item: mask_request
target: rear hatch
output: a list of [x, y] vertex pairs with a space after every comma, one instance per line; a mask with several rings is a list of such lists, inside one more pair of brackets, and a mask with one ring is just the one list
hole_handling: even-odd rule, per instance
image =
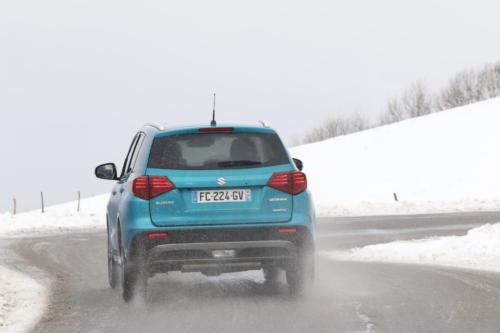
[[151, 199], [150, 204], [151, 217], [154, 224], [160, 226], [187, 226], [285, 222], [290, 220], [293, 206], [292, 195], [266, 186], [273, 173], [292, 170], [285, 148], [276, 134], [270, 130], [225, 128], [220, 131], [201, 132], [197, 129], [186, 132], [160, 136], [155, 139], [151, 151], [147, 172], [148, 176], [166, 176], [174, 184], [175, 189]]

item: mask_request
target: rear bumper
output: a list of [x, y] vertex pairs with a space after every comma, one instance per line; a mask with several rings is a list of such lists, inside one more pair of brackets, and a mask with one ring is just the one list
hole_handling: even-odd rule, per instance
[[[128, 255], [133, 260], [145, 265], [142, 267], [151, 273], [174, 271], [190, 272], [195, 271], [212, 274], [259, 269], [268, 266], [285, 267], [295, 260], [306, 249], [314, 249], [312, 235], [307, 227], [255, 227], [178, 230], [161, 230], [169, 235], [165, 237], [151, 239], [147, 232], [137, 235], [134, 239]], [[279, 232], [284, 228], [289, 232]]]
[[149, 270], [153, 272], [159, 272], [173, 270], [179, 270], [184, 272], [203, 271], [212, 271], [220, 273], [225, 272], [259, 269], [266, 265], [275, 264], [284, 264], [289, 260], [297, 257], [297, 248], [292, 242], [281, 240], [268, 240], [266, 241], [226, 242], [192, 243], [172, 244], [165, 244], [156, 246], [151, 250], [147, 259]]

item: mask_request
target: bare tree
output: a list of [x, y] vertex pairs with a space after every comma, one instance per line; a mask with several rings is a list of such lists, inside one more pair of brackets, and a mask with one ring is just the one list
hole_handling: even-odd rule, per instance
[[442, 90], [439, 100], [439, 108], [442, 110], [465, 105], [500, 96], [500, 62], [488, 65], [478, 71], [470, 70], [462, 71], [450, 80], [448, 86]]
[[363, 117], [360, 113], [355, 113], [350, 119], [350, 133], [353, 133], [365, 130], [371, 127], [367, 119]]
[[483, 100], [500, 96], [500, 61], [495, 64], [488, 65], [479, 72], [477, 78], [478, 88], [480, 95], [480, 100]]
[[401, 121], [407, 118], [404, 111], [403, 107], [398, 98], [392, 98], [392, 99], [388, 101], [386, 110], [381, 116], [379, 120], [380, 124], [380, 125], [384, 125], [393, 123]]
[[302, 143], [310, 143], [324, 140], [328, 138], [328, 137], [325, 130], [323, 126], [319, 126], [308, 132], [305, 136], [302, 141]]
[[342, 117], [337, 117], [329, 120], [323, 127], [325, 131], [325, 135], [328, 137], [335, 137], [337, 136], [346, 134], [348, 130], [348, 124], [346, 118]]
[[432, 101], [429, 94], [424, 86], [421, 82], [414, 82], [404, 93], [402, 99], [402, 103], [404, 111], [408, 118], [412, 118], [421, 116], [429, 114], [433, 112], [432, 105]]
[[313, 129], [308, 133], [306, 135], [302, 141], [304, 143], [308, 143], [325, 140], [326, 139], [348, 134], [364, 130], [370, 127], [368, 121], [364, 118], [358, 113], [347, 117], [338, 116], [334, 118], [331, 118], [322, 125]]
[[478, 87], [478, 77], [476, 73], [471, 70], [459, 72], [454, 78], [452, 78], [449, 82], [448, 86], [442, 90], [439, 100], [439, 108], [443, 110], [469, 104], [480, 100], [480, 90]]

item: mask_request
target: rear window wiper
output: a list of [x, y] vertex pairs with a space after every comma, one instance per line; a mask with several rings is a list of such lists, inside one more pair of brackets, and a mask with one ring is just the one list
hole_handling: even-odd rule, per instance
[[222, 161], [217, 163], [218, 166], [221, 167], [235, 167], [239, 166], [256, 165], [262, 164], [263, 163], [258, 161], [244, 160], [233, 160], [229, 161]]

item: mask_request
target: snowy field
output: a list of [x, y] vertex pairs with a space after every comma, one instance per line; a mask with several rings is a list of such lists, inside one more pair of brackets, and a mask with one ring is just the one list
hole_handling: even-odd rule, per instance
[[465, 268], [500, 272], [500, 223], [489, 224], [469, 230], [465, 236], [457, 236], [437, 237], [419, 240], [400, 241], [373, 245], [348, 250], [327, 252], [321, 253], [332, 259], [351, 261], [365, 261], [407, 263]]
[[51, 206], [46, 208], [44, 213], [38, 210], [13, 215], [9, 213], [0, 214], [0, 237], [5, 236], [15, 237], [43, 235], [66, 232], [72, 232], [78, 230], [85, 231], [102, 228], [106, 228], [106, 206], [109, 198], [109, 194], [104, 194], [95, 197], [87, 198], [82, 200], [80, 206], [80, 212], [77, 212], [77, 202], [74, 201], [62, 204]]
[[[314, 195], [317, 211], [319, 216], [402, 214], [500, 210], [500, 151], [498, 147], [500, 140], [500, 97], [483, 102], [353, 134], [293, 148], [292, 155], [304, 161], [304, 170], [308, 176], [309, 186]], [[399, 201], [394, 201], [395, 192]]]

